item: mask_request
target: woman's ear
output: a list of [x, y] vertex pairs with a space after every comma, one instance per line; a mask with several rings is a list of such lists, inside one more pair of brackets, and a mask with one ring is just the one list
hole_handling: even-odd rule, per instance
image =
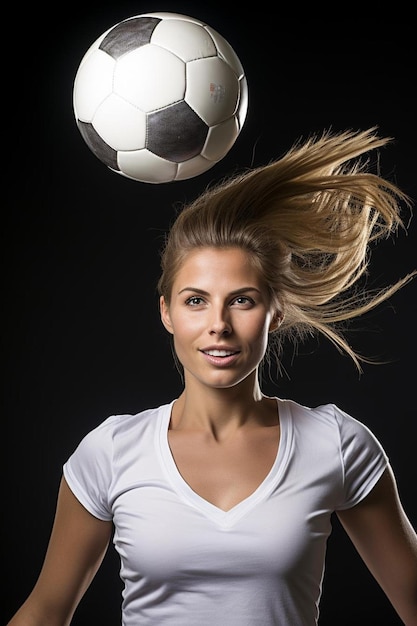
[[173, 334], [173, 330], [172, 326], [169, 312], [169, 308], [165, 300], [164, 296], [160, 296], [160, 312], [161, 320], [164, 326], [169, 333]]
[[281, 324], [284, 318], [283, 312], [277, 311], [273, 314], [273, 316], [271, 320], [269, 328], [269, 332], [273, 332], [277, 330]]

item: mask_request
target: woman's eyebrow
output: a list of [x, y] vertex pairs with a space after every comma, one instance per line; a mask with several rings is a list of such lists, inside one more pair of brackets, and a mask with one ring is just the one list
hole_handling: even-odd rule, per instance
[[[254, 291], [261, 294], [261, 290], [253, 286], [243, 286], [230, 292], [229, 291], [229, 295], [235, 295], [243, 292], [247, 293], [248, 292]], [[189, 291], [203, 295], [208, 295], [210, 293], [200, 288], [195, 287], [191, 286], [187, 286], [182, 289], [178, 292], [178, 296], [184, 292]]]

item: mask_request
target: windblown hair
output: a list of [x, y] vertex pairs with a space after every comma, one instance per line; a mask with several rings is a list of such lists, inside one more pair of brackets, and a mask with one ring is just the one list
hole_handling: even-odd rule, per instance
[[370, 243], [387, 237], [404, 224], [400, 215], [401, 204], [411, 209], [411, 201], [396, 185], [369, 171], [368, 161], [358, 159], [365, 153], [385, 146], [392, 138], [378, 138], [375, 127], [365, 131], [348, 131], [333, 134], [328, 131], [295, 144], [283, 157], [267, 165], [252, 169], [224, 180], [209, 188], [179, 212], [167, 236], [161, 258], [162, 273], [157, 288], [169, 304], [173, 281], [187, 254], [196, 248], [205, 247], [223, 248], [238, 247], [246, 251], [264, 278], [272, 304], [284, 315], [283, 322], [275, 334], [273, 342], [279, 356], [284, 339], [289, 338], [296, 343], [313, 334], [322, 334], [353, 359], [360, 371], [360, 361], [368, 360], [355, 352], [348, 343], [340, 323], [366, 313], [396, 292], [413, 276], [414, 272], [392, 285], [377, 291], [358, 286], [359, 279], [366, 273], [369, 262]]

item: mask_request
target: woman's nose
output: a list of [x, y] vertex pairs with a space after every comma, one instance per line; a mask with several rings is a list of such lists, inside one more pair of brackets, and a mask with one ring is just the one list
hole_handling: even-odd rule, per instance
[[226, 311], [222, 308], [221, 310], [213, 311], [213, 315], [210, 321], [209, 328], [209, 333], [212, 335], [217, 335], [221, 336], [230, 334], [232, 330], [231, 324]]

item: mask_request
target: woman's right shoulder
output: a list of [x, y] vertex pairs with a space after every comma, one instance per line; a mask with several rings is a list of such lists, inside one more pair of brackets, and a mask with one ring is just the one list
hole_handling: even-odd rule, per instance
[[163, 405], [159, 407], [143, 410], [135, 414], [116, 414], [108, 417], [85, 435], [80, 441], [77, 446], [64, 465], [65, 476], [69, 478], [76, 475], [95, 476], [96, 482], [107, 485], [113, 474], [114, 462], [121, 458], [128, 462], [131, 457], [137, 455], [141, 449], [147, 449], [152, 443], [162, 418], [169, 409], [169, 405]]
[[163, 405], [156, 407], [142, 410], [137, 413], [123, 413], [110, 415], [101, 422], [86, 434], [84, 438], [97, 441], [102, 439], [107, 440], [111, 440], [129, 438], [135, 435], [140, 436], [140, 433], [156, 427], [160, 415], [166, 409], [167, 405]]

